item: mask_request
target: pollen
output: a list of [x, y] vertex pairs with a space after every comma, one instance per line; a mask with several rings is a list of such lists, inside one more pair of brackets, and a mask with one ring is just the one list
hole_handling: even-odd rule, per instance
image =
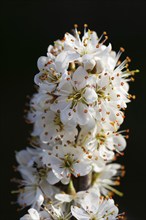
[[88, 26], [88, 24], [84, 24], [84, 27], [87, 28]]
[[125, 52], [125, 49], [122, 47], [120, 47], [120, 51], [123, 52]]
[[78, 28], [78, 24], [74, 24], [74, 28]]
[[126, 58], [127, 62], [131, 62], [131, 58], [127, 56]]

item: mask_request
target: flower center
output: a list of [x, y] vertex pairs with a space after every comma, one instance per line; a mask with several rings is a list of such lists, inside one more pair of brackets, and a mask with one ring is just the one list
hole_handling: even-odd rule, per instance
[[37, 172], [38, 172], [40, 178], [46, 178], [47, 174], [48, 174], [49, 168], [43, 167], [39, 167], [41, 168], [37, 168]]
[[88, 105], [88, 104], [84, 96], [83, 96], [85, 92], [86, 87], [78, 91], [74, 90], [74, 92], [73, 93], [69, 95], [67, 100], [70, 101], [72, 101], [72, 105], [71, 108], [72, 108], [77, 105], [78, 102], [81, 102], [87, 105]]
[[56, 82], [57, 81], [58, 82], [60, 80], [61, 76], [60, 74], [54, 71], [52, 71], [52, 73], [48, 76], [51, 82]]
[[97, 93], [100, 99], [101, 98], [105, 98], [105, 95], [103, 90], [101, 89], [102, 90], [98, 90]]
[[60, 121], [60, 116], [57, 114], [54, 118], [54, 120], [53, 120], [55, 124], [55, 125], [59, 125], [62, 124], [61, 119]]
[[73, 159], [70, 154], [66, 154], [68, 155], [65, 155], [64, 160], [64, 167], [69, 168], [71, 167], [73, 163]]
[[60, 130], [63, 130], [64, 125], [63, 124], [61, 121], [60, 116], [59, 114], [56, 114], [53, 121], [56, 126], [57, 124], [60, 128]]
[[[102, 132], [101, 132], [97, 134], [96, 137], [98, 144], [98, 145], [102, 144], [104, 144], [106, 141], [106, 135]], [[99, 147], [100, 146], [98, 146], [98, 147]]]
[[91, 218], [91, 220], [98, 220], [96, 219], [98, 218], [95, 217]]
[[52, 72], [47, 72], [49, 71], [44, 72], [39, 78], [41, 79], [39, 80], [46, 81], [47, 80], [51, 83], [58, 82], [60, 80], [61, 76], [59, 73], [55, 72], [55, 70], [52, 70]]
[[78, 91], [77, 92], [70, 95], [69, 95], [68, 99], [72, 100], [76, 102], [81, 100], [82, 98], [82, 92]]
[[101, 100], [106, 100], [110, 101], [110, 93], [108, 93], [106, 92], [106, 88], [105, 87], [101, 88], [102, 87], [97, 87], [96, 90], [97, 96], [98, 94], [98, 98], [99, 102]]

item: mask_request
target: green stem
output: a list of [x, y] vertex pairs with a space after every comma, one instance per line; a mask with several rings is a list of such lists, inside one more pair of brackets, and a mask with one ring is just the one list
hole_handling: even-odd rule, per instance
[[71, 195], [75, 195], [76, 193], [76, 191], [72, 180], [70, 180], [67, 191], [67, 193]]

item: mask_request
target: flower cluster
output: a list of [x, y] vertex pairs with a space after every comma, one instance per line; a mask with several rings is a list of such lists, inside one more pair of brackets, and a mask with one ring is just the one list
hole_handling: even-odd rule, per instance
[[110, 162], [115, 160], [117, 154], [121, 155], [126, 146], [126, 142], [127, 134], [122, 135], [129, 130], [119, 131], [120, 126], [123, 122], [124, 118], [124, 111], [133, 96], [128, 92], [129, 88], [129, 81], [133, 80], [132, 76], [136, 71], [129, 71], [128, 66], [130, 59], [128, 56], [122, 63], [119, 59], [124, 49], [120, 48], [119, 53], [113, 52], [111, 44], [106, 46], [107, 34], [104, 32], [100, 38], [95, 32], [88, 29], [86, 24], [82, 38], [79, 33], [75, 24], [74, 35], [66, 33], [63, 39], [55, 41], [54, 45], [48, 46], [47, 56], [40, 57], [37, 62], [39, 73], [35, 75], [34, 81], [38, 88], [37, 93], [33, 95], [30, 101], [30, 109], [27, 116], [27, 121], [33, 124], [33, 130], [31, 134], [31, 147], [16, 153], [16, 158], [19, 165], [17, 168], [21, 175], [23, 180], [20, 180], [18, 202], [22, 207], [29, 206], [28, 214], [22, 217], [21, 220], [67, 220], [73, 217], [78, 220], [95, 219], [113, 220], [119, 218], [118, 209], [115, 205], [113, 200], [107, 196], [114, 194], [123, 195], [115, 187], [119, 182], [120, 177], [124, 175], [124, 168], [119, 164]]

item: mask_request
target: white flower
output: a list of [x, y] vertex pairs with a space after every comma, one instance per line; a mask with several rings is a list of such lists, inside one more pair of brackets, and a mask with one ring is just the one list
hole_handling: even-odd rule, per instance
[[[122, 135], [123, 131], [118, 131], [124, 119], [124, 111], [133, 96], [129, 94], [129, 81], [134, 79], [129, 77], [138, 71], [131, 71], [127, 68], [130, 61], [128, 57], [122, 62], [118, 60], [124, 50], [122, 47], [118, 53], [114, 52], [111, 44], [105, 45], [104, 44], [108, 37], [105, 31], [98, 39], [96, 32], [90, 30], [86, 30], [87, 25], [85, 25], [83, 36], [81, 38], [75, 24], [74, 36], [66, 32], [64, 39], [55, 41], [53, 45], [49, 45], [47, 55], [39, 58], [37, 63], [39, 71], [35, 76], [34, 80], [37, 86], [37, 93], [33, 95], [29, 103], [30, 107], [27, 117], [27, 121], [33, 124], [31, 144], [34, 148], [27, 148], [15, 154], [18, 165], [17, 169], [22, 176], [22, 180], [17, 180], [20, 184], [17, 192], [19, 192], [18, 203], [23, 206], [31, 206], [27, 214], [20, 219], [23, 220], [69, 220], [73, 217], [79, 220], [114, 220], [118, 219], [118, 209], [114, 204], [113, 199], [104, 199], [99, 196], [103, 195], [106, 196], [113, 193], [122, 194], [113, 187], [119, 184], [119, 178], [123, 175], [124, 171], [122, 166], [115, 163], [111, 163], [116, 157], [115, 153], [122, 154], [126, 146], [126, 136]], [[77, 187], [81, 191], [77, 192], [73, 184], [77, 185], [79, 179], [79, 184], [82, 179], [80, 176], [86, 176], [91, 177], [88, 191], [82, 191], [81, 186]]]
[[120, 109], [123, 107], [126, 107], [126, 102], [128, 102], [130, 101], [126, 98], [127, 94], [122, 90], [120, 91], [119, 87], [112, 84], [111, 80], [110, 75], [109, 73], [104, 72], [99, 75], [94, 74], [90, 75], [90, 80], [92, 84], [92, 85], [95, 89], [95, 91], [97, 95], [97, 104], [95, 107], [97, 116], [95, 117], [99, 120], [104, 121], [114, 122], [117, 121], [120, 125], [123, 121], [123, 113]]
[[41, 116], [42, 118], [42, 114], [46, 113], [50, 108], [50, 103], [53, 97], [49, 94], [48, 93], [44, 93], [41, 91], [37, 92], [39, 93], [34, 94], [30, 102], [30, 111], [28, 112], [27, 119], [29, 122], [30, 123], [34, 123], [34, 129], [32, 133], [33, 136], [37, 136], [39, 133], [40, 135], [40, 133], [42, 129], [39, 125], [40, 121], [39, 123]]
[[53, 172], [58, 179], [58, 182], [60, 179], [63, 184], [68, 184], [70, 180], [71, 175], [73, 174], [75, 177], [82, 176], [86, 175], [91, 171], [92, 167], [89, 160], [88, 162], [85, 157], [86, 157], [86, 153], [84, 153], [82, 148], [79, 146], [75, 147], [70, 145], [65, 146], [59, 145], [55, 147], [54, 146], [52, 153], [49, 153], [48, 162], [49, 163], [51, 167]]
[[96, 32], [88, 30], [87, 33], [85, 29], [84, 35], [81, 40], [76, 28], [75, 29], [75, 37], [72, 35], [68, 33], [65, 34], [64, 49], [66, 51], [73, 51], [80, 55], [81, 56], [83, 56], [87, 54], [93, 54], [98, 53], [99, 49], [99, 43], [100, 39], [97, 36]]
[[109, 164], [104, 167], [101, 171], [102, 172], [94, 173], [93, 176], [94, 178], [93, 185], [92, 189], [95, 190], [99, 190], [100, 194], [106, 196], [111, 193], [114, 193], [120, 196], [124, 195], [113, 187], [114, 186], [120, 185], [119, 178], [124, 175], [124, 171], [123, 167], [119, 164], [113, 163], [114, 164]]
[[37, 210], [32, 208], [28, 210], [28, 213], [30, 213], [25, 215], [19, 220], [70, 220], [71, 216], [71, 214], [68, 210], [67, 206], [64, 204], [60, 204], [58, 205], [46, 205], [48, 206], [44, 207], [44, 210], [42, 211], [37, 211]]
[[63, 51], [55, 57], [50, 53], [49, 55], [48, 53], [48, 57], [43, 56], [38, 59], [38, 67], [40, 71], [37, 75], [35, 75], [34, 81], [41, 89], [45, 89], [49, 91], [48, 92], [52, 93], [55, 89], [59, 82], [63, 81], [64, 80], [68, 77], [67, 69], [70, 62], [74, 61], [78, 56], [75, 54], [71, 52], [65, 52]]
[[[19, 204], [24, 207], [26, 206], [30, 206], [34, 207], [38, 209], [43, 203], [46, 196], [48, 200], [49, 200], [53, 198], [54, 194], [59, 192], [59, 189], [49, 184], [50, 181], [52, 184], [56, 183], [57, 178], [50, 172], [46, 178], [38, 179], [40, 174], [41, 175], [44, 175], [42, 170], [39, 171], [39, 175], [34, 175], [34, 174], [30, 172], [30, 170], [22, 168], [18, 171], [22, 173], [21, 174], [24, 180], [22, 181], [22, 185], [20, 189], [17, 191], [19, 192], [18, 201]], [[49, 183], [48, 181], [49, 178]], [[42, 171], [42, 174], [41, 173]]]
[[50, 104], [52, 97], [47, 94], [45, 94], [41, 92], [41, 93], [36, 94], [32, 99], [30, 104], [31, 106], [31, 110], [26, 118], [30, 121], [28, 122], [34, 123], [33, 132], [32, 131], [32, 136], [39, 136], [40, 140], [44, 143], [54, 143], [54, 142], [62, 140], [64, 142], [70, 141], [74, 141], [75, 140], [75, 136], [77, 136], [77, 132], [76, 125], [70, 124], [70, 120], [65, 124], [62, 123], [60, 113], [51, 111], [50, 108]]
[[113, 199], [107, 199], [99, 198], [96, 193], [90, 192], [91, 193], [87, 194], [80, 204], [80, 206], [72, 206], [71, 209], [72, 214], [76, 219], [81, 220], [100, 220], [98, 219], [107, 220], [116, 220], [118, 216], [118, 209], [115, 205]]
[[16, 159], [19, 164], [19, 165], [23, 166], [27, 166], [30, 167], [34, 164], [35, 158], [33, 154], [31, 154], [31, 151], [30, 153], [29, 148], [25, 149], [27, 150], [22, 150], [18, 152], [16, 152]]
[[51, 220], [70, 220], [72, 216], [71, 211], [70, 213], [70, 208], [68, 207], [66, 203], [62, 203], [60, 204], [52, 205], [48, 205], [45, 210], [46, 210], [51, 218]]
[[[126, 141], [124, 137], [121, 133], [125, 131], [117, 132], [110, 131], [108, 127], [106, 129], [105, 125], [103, 128], [102, 126], [99, 122], [94, 128], [90, 134], [85, 135], [85, 134], [82, 130], [78, 141], [81, 145], [82, 143], [90, 153], [93, 154], [95, 150], [98, 150], [99, 155], [102, 159], [107, 160], [112, 160], [115, 154], [114, 152], [121, 154], [121, 150], [122, 151], [125, 149], [126, 145]], [[84, 136], [84, 140], [83, 138]]]
[[[83, 64], [85, 69], [91, 71], [96, 69], [96, 73], [98, 73], [102, 72], [103, 68], [107, 70], [113, 70], [117, 62], [117, 60], [120, 56], [120, 53], [117, 57], [115, 54], [111, 49], [111, 43], [107, 46], [103, 45], [103, 44], [107, 39], [108, 38], [105, 31], [99, 39], [96, 32], [88, 30], [87, 32], [85, 27], [83, 38], [81, 40], [80, 37], [78, 33], [76, 27], [75, 29], [75, 37], [72, 35], [68, 33], [65, 34], [64, 41], [64, 49], [65, 51], [69, 51], [76, 52], [80, 57], [74, 61], [80, 64], [84, 63]], [[102, 65], [101, 59], [102, 60], [104, 65]], [[101, 41], [103, 37], [104, 37], [103, 41]]]
[[40, 136], [40, 140], [44, 143], [55, 143], [61, 140], [63, 142], [74, 141], [76, 136], [77, 136], [77, 130], [75, 126], [74, 127], [72, 126], [68, 123], [64, 125], [61, 121], [60, 117], [60, 113], [55, 112], [48, 110], [50, 111], [44, 112], [46, 113], [42, 112], [41, 118], [40, 116], [38, 120], [36, 125], [35, 123], [35, 129], [36, 129], [41, 132], [38, 135]]
[[64, 47], [64, 39], [60, 40], [56, 40], [54, 43], [54, 45], [49, 45], [48, 48], [47, 52], [47, 56], [50, 56], [50, 52], [53, 56], [56, 56], [61, 53]]
[[[19, 165], [17, 169], [20, 172], [23, 179], [20, 183], [20, 187], [18, 191], [19, 193], [18, 199], [18, 203], [22, 206], [28, 206], [30, 205], [37, 208], [41, 206], [43, 203], [44, 199], [47, 195], [48, 199], [50, 199], [53, 197], [56, 192], [59, 192], [59, 189], [49, 184], [50, 181], [54, 185], [58, 180], [54, 174], [53, 175], [52, 170], [44, 165], [46, 154], [47, 154], [45, 150], [39, 149], [33, 149], [27, 148], [27, 150], [18, 152], [16, 155]], [[25, 159], [22, 157], [25, 156]]]
[[88, 157], [90, 160], [92, 164], [93, 170], [93, 171], [98, 172], [100, 172], [104, 167], [106, 163], [106, 159], [103, 159], [100, 155], [98, 150], [96, 150], [92, 151], [92, 152], [88, 150], [87, 153], [88, 151]]
[[66, 205], [62, 204], [60, 205], [55, 205], [57, 206], [50, 205], [46, 206], [43, 211], [37, 211], [37, 210], [32, 208], [28, 210], [28, 214], [24, 215], [20, 220], [58, 220], [62, 219], [65, 220], [69, 220], [71, 217], [71, 213], [67, 211]]
[[87, 191], [80, 191], [76, 193], [69, 195], [71, 194], [64, 193], [56, 194], [55, 197], [56, 199], [62, 202], [67, 202], [65, 203], [72, 202], [73, 200], [74, 204], [80, 203], [80, 202], [84, 197]]
[[81, 125], [93, 123], [95, 115], [94, 106], [97, 99], [97, 96], [95, 90], [88, 85], [88, 79], [87, 72], [81, 67], [79, 67], [73, 74], [71, 80], [67, 81], [62, 85], [58, 88], [58, 94], [57, 92], [58, 97], [51, 106], [51, 110], [60, 112], [61, 116], [61, 119], [63, 123], [67, 123], [69, 119], [69, 121], [73, 124], [79, 124]]
[[33, 136], [30, 141], [30, 144], [31, 146], [37, 148], [35, 147], [39, 148], [39, 147], [44, 150], [52, 150], [52, 149], [54, 145], [53, 143], [44, 143], [41, 141], [39, 136]]
[[28, 213], [30, 214], [27, 214], [20, 218], [20, 220], [40, 220], [40, 216], [38, 212], [38, 211], [32, 208], [28, 210]]
[[51, 93], [56, 87], [60, 80], [61, 80], [62, 74], [57, 66], [57, 63], [55, 63], [52, 56], [47, 57], [43, 56], [38, 59], [38, 67], [40, 71], [37, 75], [36, 73], [34, 80], [36, 84], [43, 88], [43, 87], [48, 89], [47, 90]]
[[44, 199], [44, 197], [43, 193], [38, 185], [38, 181], [36, 177], [32, 174], [32, 170], [27, 168], [19, 168], [19, 172], [21, 172], [21, 174], [24, 180], [23, 181], [25, 186], [24, 187], [19, 189], [20, 195], [19, 193], [18, 199], [18, 203], [22, 206], [30, 206], [30, 205], [35, 208], [36, 208], [40, 207], [43, 203]]

